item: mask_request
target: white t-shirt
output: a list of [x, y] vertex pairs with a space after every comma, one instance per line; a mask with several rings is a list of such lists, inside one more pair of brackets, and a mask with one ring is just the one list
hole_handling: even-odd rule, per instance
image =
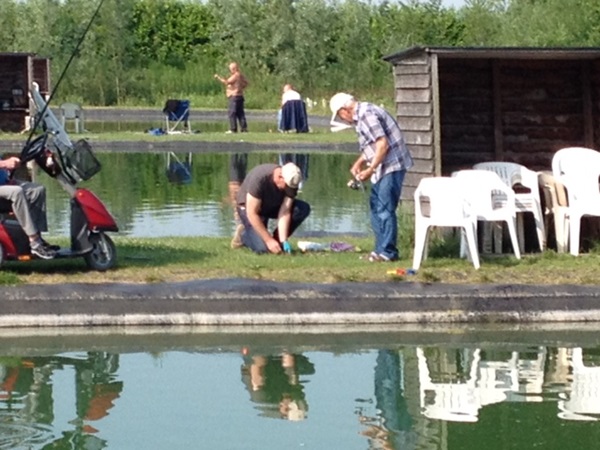
[[300, 100], [302, 99], [300, 94], [296, 91], [292, 89], [291, 89], [282, 94], [282, 105], [291, 100]]

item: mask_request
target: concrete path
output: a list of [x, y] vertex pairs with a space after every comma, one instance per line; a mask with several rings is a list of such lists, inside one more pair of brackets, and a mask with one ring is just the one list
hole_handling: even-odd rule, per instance
[[522, 323], [600, 321], [600, 288], [584, 286], [460, 285], [427, 284], [407, 282], [318, 284], [273, 282], [241, 279], [222, 279], [163, 284], [104, 284], [31, 285], [3, 288], [0, 303], [0, 327], [79, 326], [104, 325], [300, 325], [497, 323]]

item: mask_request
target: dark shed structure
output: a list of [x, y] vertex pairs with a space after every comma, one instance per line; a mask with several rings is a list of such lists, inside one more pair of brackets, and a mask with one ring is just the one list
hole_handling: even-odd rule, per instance
[[29, 91], [34, 81], [38, 84], [42, 95], [47, 96], [50, 90], [50, 65], [48, 59], [39, 57], [31, 53], [0, 53], [0, 132], [19, 132], [27, 128], [30, 115]]
[[549, 170], [554, 152], [563, 147], [574, 146], [600, 148], [600, 48], [472, 48], [414, 47], [385, 57], [394, 67], [396, 115], [415, 159], [415, 166], [406, 177], [403, 198], [410, 201], [420, 179], [425, 176], [449, 174], [453, 171], [484, 161], [514, 161], [535, 170]]

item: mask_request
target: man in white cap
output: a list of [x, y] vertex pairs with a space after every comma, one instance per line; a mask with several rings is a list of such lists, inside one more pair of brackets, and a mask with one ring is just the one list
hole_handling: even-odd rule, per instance
[[333, 131], [351, 127], [356, 127], [361, 154], [350, 169], [352, 176], [361, 182], [370, 179], [372, 186], [369, 202], [371, 215], [371, 224], [375, 237], [374, 249], [369, 256], [369, 260], [373, 262], [398, 260], [399, 254], [397, 246], [398, 230], [396, 211], [400, 200], [403, 181], [407, 170], [413, 166], [413, 161], [400, 128], [395, 119], [383, 109], [371, 103], [357, 101], [352, 95], [345, 93], [337, 93], [330, 100], [330, 107], [333, 114], [331, 122]]
[[[236, 197], [237, 209], [241, 222], [237, 228], [231, 244], [232, 249], [245, 246], [257, 253], [268, 253], [279, 254], [283, 252], [290, 253], [291, 249], [288, 239], [296, 229], [310, 214], [310, 205], [304, 201], [296, 199], [299, 184], [302, 180], [301, 170], [294, 163], [288, 163], [282, 166], [275, 164], [262, 164], [252, 169], [245, 178]], [[276, 219], [278, 224], [272, 234], [268, 228], [269, 219]]]

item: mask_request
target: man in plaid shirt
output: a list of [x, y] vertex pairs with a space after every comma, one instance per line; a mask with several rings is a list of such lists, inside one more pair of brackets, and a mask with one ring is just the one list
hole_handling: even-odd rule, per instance
[[398, 230], [396, 210], [400, 199], [403, 181], [407, 170], [413, 166], [413, 161], [398, 124], [394, 118], [383, 109], [371, 103], [357, 101], [352, 95], [344, 93], [337, 93], [330, 99], [330, 107], [333, 114], [331, 123], [333, 131], [354, 126], [357, 132], [361, 154], [350, 169], [353, 177], [360, 182], [370, 178], [372, 187], [369, 201], [372, 227], [375, 237], [375, 247], [368, 259], [373, 262], [398, 260], [399, 255], [397, 244]]

